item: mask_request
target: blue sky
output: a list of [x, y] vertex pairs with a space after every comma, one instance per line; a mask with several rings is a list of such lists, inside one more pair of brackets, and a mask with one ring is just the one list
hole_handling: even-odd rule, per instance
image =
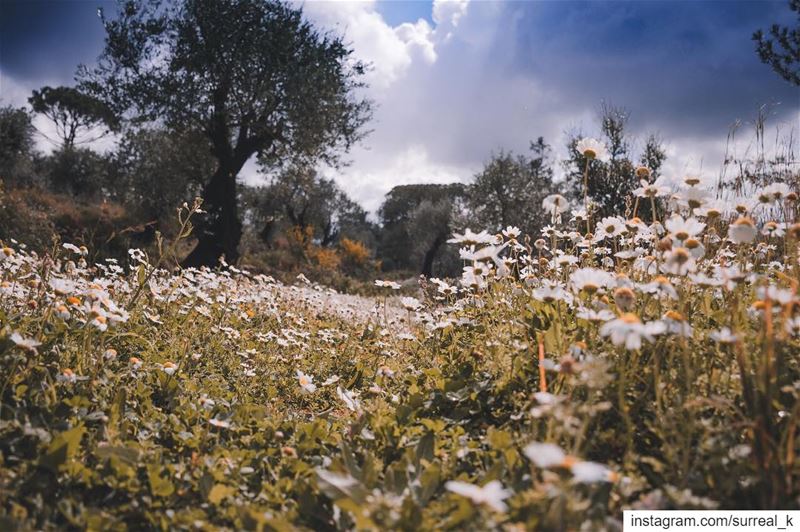
[[432, 10], [433, 2], [425, 0], [389, 0], [387, 1], [379, 2], [376, 9], [383, 17], [383, 18], [389, 25], [396, 26], [405, 22], [414, 22], [421, 18], [426, 20], [432, 23]]
[[[656, 131], [668, 145], [670, 172], [718, 172], [729, 127], [737, 120], [750, 121], [761, 105], [769, 105], [772, 124], [785, 130], [799, 126], [800, 93], [757, 60], [751, 39], [753, 31], [773, 23], [798, 24], [785, 0], [639, 1], [386, 1], [337, 2], [308, 0], [299, 3], [312, 22], [344, 33], [357, 55], [373, 63], [368, 94], [378, 105], [370, 137], [351, 153], [352, 166], [331, 174], [362, 204], [374, 210], [390, 187], [401, 183], [467, 181], [495, 149], [524, 150], [529, 140], [541, 135], [561, 153], [567, 131], [597, 132], [597, 111], [603, 101], [627, 107], [631, 115], [631, 131], [637, 139]], [[113, 14], [114, 3], [97, 0], [0, 0], [0, 98], [6, 103], [23, 104], [30, 90], [44, 84], [70, 83], [78, 63], [91, 63], [101, 51], [103, 34], [96, 12], [100, 5]], [[254, 167], [249, 167], [245, 179], [258, 181]]]

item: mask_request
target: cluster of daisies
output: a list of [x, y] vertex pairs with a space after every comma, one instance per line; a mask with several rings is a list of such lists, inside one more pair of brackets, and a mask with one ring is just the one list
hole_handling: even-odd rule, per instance
[[[297, 285], [287, 286], [268, 276], [253, 274], [230, 265], [218, 270], [188, 269], [176, 273], [153, 269], [144, 250], [129, 250], [129, 264], [123, 267], [115, 258], [91, 265], [86, 262], [87, 248], [66, 243], [55, 257], [28, 252], [24, 244], [11, 240], [0, 253], [0, 307], [10, 315], [21, 317], [40, 317], [50, 324], [49, 330], [65, 330], [91, 340], [92, 348], [85, 353], [92, 359], [62, 361], [63, 366], [55, 377], [58, 382], [68, 384], [87, 380], [99, 364], [114, 362], [117, 358], [114, 336], [141, 325], [157, 328], [177, 327], [189, 320], [207, 320], [211, 333], [221, 338], [238, 357], [239, 367], [238, 377], [247, 379], [262, 376], [264, 353], [270, 345], [287, 354], [269, 355], [282, 364], [297, 366], [311, 347], [306, 317], [329, 315], [334, 323], [385, 323], [388, 328], [376, 327], [384, 337], [390, 335], [390, 328], [399, 328], [407, 313], [398, 303], [381, 310], [374, 300], [341, 293], [311, 282], [300, 275]], [[45, 346], [49, 351], [57, 347], [41, 327], [26, 327], [24, 318], [12, 328], [8, 326], [1, 333], [20, 354], [35, 355]], [[128, 354], [123, 361], [133, 376], [141, 376], [154, 369], [172, 377], [178, 375], [186, 364], [196, 364], [205, 355], [195, 352], [180, 360], [153, 360], [141, 353]], [[349, 335], [341, 328], [321, 328], [314, 333], [315, 343], [333, 347]], [[317, 387], [312, 376], [296, 368], [300, 394], [314, 393]], [[360, 404], [354, 392], [341, 389], [337, 392], [347, 409], [360, 410]], [[272, 319], [274, 324], [266, 329], [252, 325], [255, 317]], [[335, 375], [322, 382], [323, 387], [333, 384], [339, 379]], [[388, 367], [381, 367], [378, 372], [384, 376], [394, 374]], [[411, 303], [405, 299], [403, 305], [407, 308]]]
[[[678, 187], [661, 177], [650, 182], [651, 171], [643, 167], [635, 171], [642, 179], [632, 217], [610, 216], [592, 220], [592, 205], [571, 209], [570, 202], [560, 194], [546, 197], [541, 207], [552, 216], [552, 223], [544, 228], [540, 238], [529, 244], [522, 243], [518, 229], [510, 226], [498, 234], [467, 230], [449, 240], [461, 246], [460, 255], [465, 262], [458, 290], [472, 295], [481, 293], [492, 280], [520, 280], [533, 299], [574, 310], [576, 318], [599, 325], [599, 335], [632, 351], [664, 334], [692, 337], [693, 331], [689, 318], [681, 313], [679, 299], [699, 290], [730, 291], [741, 284], [758, 288], [758, 298], [774, 300], [776, 309], [784, 308], [781, 324], [788, 335], [800, 335], [800, 301], [792, 284], [779, 280], [797, 276], [800, 227], [797, 217], [799, 194], [784, 183], [773, 183], [751, 198], [715, 199], [699, 177], [688, 175]], [[646, 221], [635, 215], [641, 199], [658, 200], [663, 216]], [[637, 310], [646, 306], [639, 301], [650, 299], [663, 301], [664, 314], [649, 322]], [[589, 159], [602, 159], [606, 152], [601, 143], [588, 138], [577, 145]], [[717, 341], [732, 341], [736, 336], [727, 326], [710, 334]], [[653, 201], [653, 214], [659, 209]]]

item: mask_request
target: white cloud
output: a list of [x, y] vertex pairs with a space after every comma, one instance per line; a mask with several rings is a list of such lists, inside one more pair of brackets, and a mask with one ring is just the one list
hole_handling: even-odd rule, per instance
[[457, 27], [460, 20], [466, 13], [469, 5], [469, 0], [434, 0], [432, 11], [432, 18], [437, 27], [437, 32], [442, 40], [448, 40], [452, 35], [452, 31]]
[[423, 19], [391, 28], [376, 11], [372, 2], [345, 3], [317, 2], [305, 3], [305, 10], [313, 22], [342, 30], [359, 58], [373, 62], [375, 67], [368, 94], [377, 105], [370, 136], [349, 154], [353, 164], [337, 172], [329, 171], [350, 195], [370, 211], [376, 211], [386, 194], [393, 186], [415, 183], [441, 183], [470, 180], [494, 150], [505, 149], [526, 150], [530, 140], [542, 134], [549, 139], [560, 135], [567, 122], [584, 119], [588, 114], [581, 110], [555, 115], [551, 109], [565, 107], [558, 92], [547, 88], [532, 78], [513, 73], [509, 57], [501, 49], [510, 47], [515, 37], [505, 22], [506, 13], [495, 3], [470, 3], [466, 0], [436, 1], [432, 5], [433, 28]]
[[395, 28], [388, 25], [377, 11], [374, 0], [366, 1], [314, 1], [303, 3], [304, 14], [314, 23], [343, 34], [348, 42], [352, 44], [358, 58], [371, 64], [373, 67], [366, 80], [374, 90], [379, 91], [386, 88], [401, 78], [415, 59], [431, 63], [435, 62], [436, 54], [431, 40], [432, 31], [427, 21], [421, 19], [414, 23], [405, 23]]
[[444, 184], [462, 181], [478, 168], [453, 165], [432, 160], [425, 144], [411, 143], [401, 151], [391, 154], [376, 154], [378, 157], [370, 157], [370, 154], [362, 154], [358, 163], [342, 172], [328, 171], [323, 173], [337, 180], [353, 199], [357, 201], [370, 212], [377, 212], [385, 194], [393, 186], [422, 183], [433, 183]]

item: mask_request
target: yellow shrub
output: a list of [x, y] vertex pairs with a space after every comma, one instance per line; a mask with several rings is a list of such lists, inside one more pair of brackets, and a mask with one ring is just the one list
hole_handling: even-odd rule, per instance
[[341, 263], [341, 258], [335, 249], [319, 248], [321, 247], [314, 247], [309, 252], [313, 259], [320, 268], [330, 271], [334, 271], [338, 269]]
[[362, 242], [354, 240], [345, 237], [341, 239], [340, 244], [344, 260], [359, 266], [366, 264], [369, 259], [369, 251]]

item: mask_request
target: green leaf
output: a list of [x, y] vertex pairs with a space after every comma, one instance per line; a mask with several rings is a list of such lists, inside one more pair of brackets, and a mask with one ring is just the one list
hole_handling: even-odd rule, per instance
[[170, 480], [161, 476], [163, 470], [163, 466], [156, 464], [151, 464], [147, 466], [148, 474], [148, 478], [152, 495], [158, 497], [169, 497], [175, 490], [174, 486]]
[[436, 493], [441, 483], [441, 473], [439, 467], [433, 464], [424, 469], [420, 478], [420, 486], [417, 493], [419, 502], [421, 505], [425, 505], [430, 498]]
[[49, 469], [55, 472], [77, 453], [80, 447], [81, 440], [86, 430], [82, 424], [76, 427], [58, 434], [50, 443], [45, 453], [40, 460], [40, 465]]
[[114, 457], [130, 465], [135, 465], [139, 457], [139, 451], [136, 449], [124, 446], [115, 446], [108, 445], [95, 448], [95, 455], [102, 460], [111, 459], [109, 458]]
[[433, 460], [434, 452], [435, 437], [433, 432], [426, 432], [420, 439], [416, 447], [415, 454], [417, 466], [423, 460], [429, 461]]
[[346, 467], [351, 476], [358, 480], [363, 480], [363, 476], [361, 468], [359, 466], [355, 456], [350, 447], [346, 442], [342, 442], [341, 446], [342, 456]]
[[235, 488], [222, 484], [215, 484], [208, 494], [208, 499], [211, 504], [217, 505], [225, 499], [230, 496], [234, 495], [236, 492]]
[[145, 282], [146, 277], [146, 273], [145, 268], [143, 264], [140, 264], [137, 269], [137, 281], [139, 286], [143, 286]]
[[505, 450], [513, 445], [513, 440], [511, 434], [505, 431], [495, 429], [494, 427], [489, 427], [487, 434], [487, 439], [491, 448], [499, 450]]

